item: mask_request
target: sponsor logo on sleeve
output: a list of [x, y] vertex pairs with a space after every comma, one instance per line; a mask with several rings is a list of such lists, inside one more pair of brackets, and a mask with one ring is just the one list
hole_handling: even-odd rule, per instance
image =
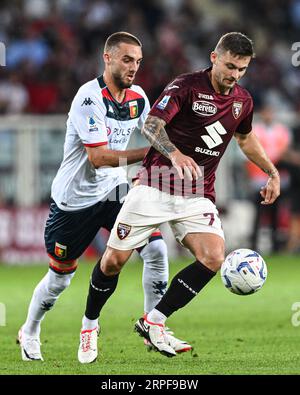
[[200, 115], [205, 116], [212, 116], [216, 114], [217, 112], [217, 108], [215, 104], [203, 100], [200, 100], [193, 102], [192, 109], [194, 112]]
[[88, 124], [89, 132], [97, 132], [99, 130], [97, 126], [96, 122], [93, 116], [89, 116], [88, 119]]
[[123, 223], [118, 223], [117, 228], [117, 234], [120, 240], [122, 240], [126, 238], [129, 234], [131, 230], [131, 226]]
[[55, 242], [55, 250], [54, 252], [57, 257], [62, 258], [66, 258], [67, 254], [67, 246], [65, 246], [57, 242]]
[[243, 103], [241, 102], [233, 102], [232, 109], [232, 113], [235, 119], [238, 119], [240, 116], [242, 112]]
[[167, 95], [165, 95], [162, 99], [156, 106], [158, 109], [163, 110], [165, 109], [168, 103], [171, 96]]

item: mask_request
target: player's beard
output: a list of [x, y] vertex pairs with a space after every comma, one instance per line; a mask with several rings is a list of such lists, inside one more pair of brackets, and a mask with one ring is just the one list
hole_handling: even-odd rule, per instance
[[114, 73], [113, 76], [114, 82], [116, 86], [120, 89], [124, 89], [129, 88], [132, 86], [133, 82], [125, 82], [120, 73]]
[[236, 81], [234, 80], [232, 81], [228, 79], [226, 79], [228, 85], [226, 86], [230, 86], [232, 88], [236, 83]]
[[221, 78], [220, 79], [220, 84], [224, 87], [229, 88], [233, 88], [233, 87], [237, 81], [234, 79], [229, 78], [231, 77], [223, 77]]
[[233, 89], [235, 85], [236, 81], [234, 81], [230, 82], [228, 78], [229, 77], [222, 78], [224, 77], [220, 76], [217, 79], [217, 83], [219, 87], [220, 91], [220, 92], [224, 93], [223, 92]]

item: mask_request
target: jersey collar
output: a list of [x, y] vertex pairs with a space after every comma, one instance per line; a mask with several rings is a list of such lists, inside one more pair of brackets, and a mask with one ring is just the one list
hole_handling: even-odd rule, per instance
[[102, 75], [97, 78], [100, 88], [102, 89], [106, 87], [106, 85], [103, 78], [103, 75]]

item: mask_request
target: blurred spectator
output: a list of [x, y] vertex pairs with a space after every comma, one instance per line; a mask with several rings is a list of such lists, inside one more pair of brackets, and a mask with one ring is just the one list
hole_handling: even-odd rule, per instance
[[[142, 39], [144, 59], [136, 82], [144, 88], [152, 104], [164, 88], [176, 75], [210, 66], [207, 62], [210, 49], [216, 44], [216, 37], [228, 31], [239, 30], [253, 39], [257, 57], [253, 61], [242, 83], [251, 93], [257, 103], [268, 101], [276, 112], [280, 112], [289, 120], [291, 110], [300, 113], [300, 67], [295, 67], [291, 61], [293, 54], [291, 48], [292, 42], [300, 42], [300, 0], [252, 0], [251, 4], [237, 0], [66, 0], [1, 0], [0, 15], [0, 40], [7, 48], [6, 58], [7, 67], [0, 67], [0, 114], [15, 114], [23, 112], [37, 114], [64, 114], [69, 111], [71, 101], [80, 85], [102, 72], [102, 57], [99, 51], [108, 35], [118, 30], [127, 30]], [[290, 173], [291, 221], [288, 249], [293, 252], [300, 249], [300, 170], [299, 166], [300, 128], [295, 131], [295, 143], [284, 156], [283, 152], [290, 141], [286, 127], [274, 122], [272, 112], [267, 109], [256, 130], [261, 136], [272, 160], [279, 163], [283, 157]], [[257, 210], [251, 244], [256, 245], [257, 230], [260, 226], [259, 219], [264, 220], [264, 213], [271, 215], [273, 232], [273, 249], [278, 248], [278, 216], [276, 203], [269, 208], [260, 206], [259, 187], [268, 179], [264, 173], [249, 168], [253, 198]], [[238, 158], [232, 165], [234, 181], [232, 197], [243, 199], [247, 198], [248, 186], [244, 168]], [[13, 135], [1, 134], [2, 151], [9, 152], [6, 147]], [[287, 175], [281, 170], [284, 190], [288, 181]]]
[[290, 16], [291, 20], [294, 28], [299, 30], [300, 22], [300, 0], [291, 0], [290, 5], [290, 10], [289, 8]]
[[0, 114], [17, 114], [25, 111], [28, 105], [29, 100], [29, 96], [25, 86], [21, 82], [19, 73], [13, 71], [8, 74], [6, 79], [0, 81]]
[[[300, 109], [300, 95], [299, 72], [291, 63], [291, 43], [299, 40], [300, 0], [253, 0], [250, 8], [248, 3], [235, 0], [146, 0], [142, 1], [134, 0], [1, 0], [1, 15], [0, 38], [7, 46], [7, 68], [16, 71], [27, 90], [30, 97], [30, 104], [23, 109], [32, 113], [63, 113], [66, 108], [66, 103], [70, 103], [76, 89], [94, 75], [95, 71], [101, 72], [99, 65], [101, 60], [99, 50], [108, 35], [117, 30], [126, 30], [141, 37], [143, 43], [145, 60], [141, 68], [139, 82], [143, 85], [152, 104], [164, 86], [176, 75], [207, 66], [206, 61], [209, 49], [216, 44], [215, 37], [230, 30], [241, 30], [253, 38], [257, 54], [257, 58], [251, 66], [243, 83], [255, 98], [261, 96], [266, 97], [279, 109], [284, 108], [295, 110]], [[37, 99], [38, 92], [41, 92], [41, 104]]]
[[50, 49], [47, 44], [33, 26], [25, 26], [21, 37], [15, 40], [10, 43], [7, 49], [7, 66], [10, 68], [15, 68], [19, 66], [24, 60], [30, 61], [36, 67], [41, 67], [46, 61], [49, 55]]
[[[257, 136], [272, 162], [278, 167], [290, 144], [291, 138], [290, 130], [284, 125], [276, 121], [274, 115], [274, 109], [265, 103], [260, 110], [260, 121], [253, 123], [253, 131]], [[252, 230], [251, 241], [251, 248], [255, 250], [257, 249], [258, 234], [263, 216], [263, 214], [268, 213], [270, 218], [272, 250], [274, 252], [280, 250], [280, 241], [278, 233], [279, 219], [278, 213], [280, 201], [276, 201], [272, 206], [264, 206], [260, 203], [262, 199], [260, 195], [260, 190], [266, 183], [268, 179], [268, 175], [261, 170], [251, 162], [247, 160], [246, 165], [251, 186], [252, 192], [252, 200], [255, 206], [255, 216]], [[281, 179], [281, 194], [287, 188], [288, 182], [288, 175], [286, 171], [279, 168]]]

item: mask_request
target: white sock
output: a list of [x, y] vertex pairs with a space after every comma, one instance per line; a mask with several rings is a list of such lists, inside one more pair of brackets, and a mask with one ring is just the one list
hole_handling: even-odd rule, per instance
[[98, 319], [92, 320], [89, 319], [84, 315], [82, 319], [82, 330], [91, 330], [97, 327], [98, 327]]
[[154, 309], [150, 311], [147, 316], [147, 321], [159, 324], [163, 324], [164, 325], [167, 318], [164, 314], [159, 311], [155, 309]]
[[158, 304], [165, 292], [166, 292], [169, 274], [167, 247], [163, 239], [157, 239], [146, 245], [142, 250], [140, 254], [144, 262], [143, 270], [143, 274], [144, 304], [144, 312], [146, 313], [150, 311]]
[[43, 319], [47, 311], [51, 309], [60, 295], [64, 289], [68, 287], [75, 272], [68, 274], [59, 274], [50, 269], [34, 290], [32, 298], [29, 306], [27, 318], [25, 323], [23, 326], [23, 330], [27, 335], [32, 336], [39, 336], [40, 332], [40, 326]]

